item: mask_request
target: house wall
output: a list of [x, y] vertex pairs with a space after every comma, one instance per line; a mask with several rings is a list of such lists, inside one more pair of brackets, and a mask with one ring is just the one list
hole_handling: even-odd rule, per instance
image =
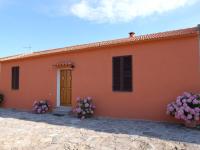
[[[92, 96], [97, 107], [96, 111], [96, 115], [123, 118], [128, 118], [154, 120], [169, 120], [170, 117], [166, 116], [166, 105], [173, 100], [184, 91], [200, 92], [200, 76], [199, 63], [198, 38], [195, 36], [191, 37], [167, 40], [154, 41], [142, 43], [137, 43], [130, 45], [79, 51], [50, 56], [40, 57], [8, 62], [3, 62], [1, 69], [0, 91], [5, 94], [5, 100], [4, 107], [24, 109], [31, 109], [34, 100], [45, 99], [50, 99], [52, 106], [56, 106], [57, 70], [53, 65], [61, 61], [68, 60], [74, 62], [75, 67], [72, 73], [72, 94], [73, 106], [75, 106], [77, 96]], [[133, 55], [133, 92], [112, 92], [112, 56]], [[11, 67], [20, 65], [20, 89], [16, 91], [11, 90]]]

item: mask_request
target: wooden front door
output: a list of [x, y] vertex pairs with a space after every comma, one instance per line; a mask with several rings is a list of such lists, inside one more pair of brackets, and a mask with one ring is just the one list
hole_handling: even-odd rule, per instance
[[60, 102], [61, 106], [71, 106], [71, 93], [72, 87], [71, 89], [72, 79], [72, 74], [71, 70], [61, 70], [60, 73]]

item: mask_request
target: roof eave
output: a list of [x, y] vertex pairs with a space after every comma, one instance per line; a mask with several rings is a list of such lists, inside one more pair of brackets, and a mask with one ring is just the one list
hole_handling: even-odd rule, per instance
[[[0, 62], [4, 62], [20, 60], [25, 59], [39, 57], [44, 56], [48, 56], [53, 55], [60, 54], [68, 52], [76, 52], [82, 50], [90, 50], [95, 48], [97, 49], [101, 48], [110, 47], [121, 45], [121, 46], [129, 44], [146, 42], [162, 40], [173, 39], [196, 36], [200, 33], [198, 32], [200, 31], [196, 30], [196, 32], [191, 32], [178, 35], [172, 35], [160, 37], [150, 38], [145, 38], [145, 36], [138, 36], [131, 38], [127, 38], [115, 40], [100, 42], [93, 43], [80, 45], [67, 47], [63, 48], [53, 49], [54, 50], [49, 50], [38, 52], [33, 53], [25, 55], [19, 55], [8, 57], [2, 58], [1, 57]], [[192, 29], [196, 29], [198, 28], [196, 27]]]

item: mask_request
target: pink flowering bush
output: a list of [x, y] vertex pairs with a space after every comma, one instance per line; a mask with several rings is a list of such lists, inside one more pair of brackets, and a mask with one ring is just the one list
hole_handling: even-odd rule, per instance
[[167, 105], [167, 114], [168, 114], [176, 118], [177, 119], [187, 121], [185, 122], [199, 121], [200, 117], [200, 95], [195, 94], [187, 92], [184, 92], [183, 95], [177, 97], [175, 102], [173, 102]]
[[47, 100], [43, 100], [39, 101], [35, 101], [33, 105], [33, 111], [38, 114], [42, 114], [48, 112], [50, 110], [50, 106]]
[[87, 97], [83, 98], [78, 97], [77, 100], [77, 105], [75, 109], [74, 110], [74, 111], [77, 115], [77, 117], [83, 119], [92, 117], [94, 113], [95, 107], [96, 109], [95, 105], [92, 104], [92, 99], [91, 97]]

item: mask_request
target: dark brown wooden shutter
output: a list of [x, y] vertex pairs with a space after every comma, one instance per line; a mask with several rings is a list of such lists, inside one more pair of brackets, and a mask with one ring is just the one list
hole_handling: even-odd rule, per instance
[[132, 91], [132, 56], [120, 56], [118, 57], [113, 57], [113, 91]]
[[123, 91], [132, 91], [132, 57], [130, 56], [127, 56], [123, 57]]
[[121, 86], [120, 82], [121, 78], [120, 72], [121, 74], [120, 67], [121, 62], [120, 64], [121, 60], [120, 57], [114, 57], [113, 60], [113, 90], [115, 91], [119, 91], [120, 89], [120, 84]]
[[19, 89], [19, 67], [12, 67], [12, 89], [17, 90], [15, 89]]

